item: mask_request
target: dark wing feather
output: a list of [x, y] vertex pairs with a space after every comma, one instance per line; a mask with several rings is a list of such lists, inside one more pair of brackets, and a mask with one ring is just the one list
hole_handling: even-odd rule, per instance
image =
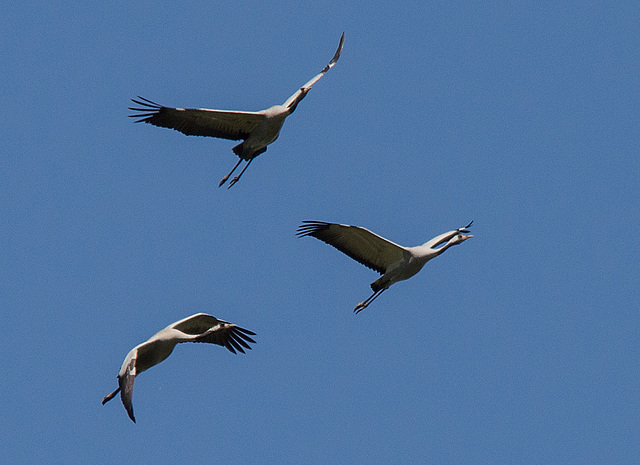
[[225, 347], [232, 352], [236, 354], [236, 350], [244, 353], [243, 348], [251, 349], [247, 343], [256, 343], [250, 336], [255, 334], [253, 332], [222, 320], [216, 318], [211, 315], [204, 313], [198, 313], [176, 322], [167, 327], [167, 329], [175, 329], [187, 334], [195, 336], [190, 342], [213, 343]]
[[[212, 319], [216, 321], [205, 331], [201, 331], [201, 335], [191, 340], [191, 342], [211, 343], [225, 347], [233, 353], [239, 352], [246, 353], [242, 348], [251, 349], [248, 343], [256, 343], [250, 336], [255, 335], [253, 332], [205, 314], [201, 314], [193, 317], [190, 317], [191, 321], [198, 321], [203, 322], [208, 319]], [[185, 319], [180, 325], [174, 325], [174, 328], [185, 332], [189, 332], [196, 328], [189, 328], [189, 319]]]
[[323, 68], [321, 72], [308, 81], [283, 103], [283, 106], [287, 107], [287, 108], [293, 105], [297, 105], [316, 82], [320, 80], [335, 64], [338, 60], [342, 52], [344, 41], [344, 32], [343, 32], [340, 39], [338, 47], [331, 61]]
[[314, 221], [303, 221], [302, 225], [298, 228], [297, 233], [298, 237], [312, 236], [334, 247], [360, 263], [376, 271], [381, 274], [385, 273], [388, 267], [400, 260], [408, 257], [409, 253], [406, 249], [362, 227]]
[[248, 343], [256, 343], [249, 335], [255, 335], [255, 333], [236, 326], [227, 324], [227, 326], [215, 328], [196, 338], [191, 342], [198, 342], [211, 343], [226, 347], [230, 351], [235, 354], [236, 350], [242, 353], [246, 353], [242, 348], [251, 349]]
[[131, 420], [135, 423], [136, 421], [134, 415], [132, 403], [133, 390], [135, 378], [135, 371], [136, 357], [133, 357], [129, 363], [125, 372], [122, 376], [118, 376], [118, 381], [120, 390], [121, 400]]
[[134, 103], [141, 106], [141, 108], [129, 107], [130, 110], [139, 112], [128, 116], [138, 118], [137, 122], [145, 122], [156, 126], [169, 128], [177, 130], [187, 135], [204, 136], [233, 140], [242, 140], [247, 138], [251, 132], [265, 118], [261, 112], [247, 112], [220, 110], [173, 108], [163, 106], [138, 96], [139, 100], [131, 99]]

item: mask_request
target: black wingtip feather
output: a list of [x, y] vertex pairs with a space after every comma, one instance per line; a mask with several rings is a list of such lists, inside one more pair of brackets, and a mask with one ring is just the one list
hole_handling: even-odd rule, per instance
[[253, 332], [244, 328], [243, 328], [236, 326], [236, 329], [241, 332], [254, 336], [257, 334]]
[[469, 233], [470, 231], [468, 229], [473, 223], [473, 219], [469, 224], [464, 227], [459, 229], [459, 232], [465, 233]]
[[257, 342], [247, 335], [240, 333], [238, 333], [238, 336], [242, 338], [242, 339], [248, 343], [252, 343], [254, 344]]
[[225, 340], [224, 342], [224, 346], [231, 352], [234, 354], [236, 354], [236, 352], [232, 345], [230, 344], [228, 340]]
[[245, 354], [245, 353], [242, 347], [240, 346], [232, 335], [231, 334], [228, 340], [228, 341], [235, 349], [241, 353]]
[[309, 221], [305, 220], [298, 228], [296, 234], [298, 237], [311, 236], [315, 236], [315, 232], [316, 233], [330, 227], [331, 223], [316, 221]]
[[149, 107], [153, 107], [158, 108], [162, 107], [162, 105], [140, 96], [137, 96], [138, 100], [132, 98], [131, 100], [135, 103], [141, 105]]
[[141, 122], [149, 122], [149, 119], [157, 115], [164, 107], [154, 102], [139, 96], [138, 97], [136, 97], [140, 100], [132, 99], [130, 100], [136, 104], [144, 108], [128, 107], [129, 110], [139, 112], [143, 112], [130, 115], [127, 116], [137, 118], [143, 118], [136, 121], [136, 123]]
[[242, 339], [241, 334], [235, 333], [231, 333], [231, 336], [235, 342], [236, 342], [245, 348], [249, 350], [251, 350], [251, 347]]

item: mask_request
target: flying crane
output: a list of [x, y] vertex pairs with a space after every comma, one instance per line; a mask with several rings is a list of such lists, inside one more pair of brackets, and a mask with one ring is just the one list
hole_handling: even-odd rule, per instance
[[371, 284], [373, 294], [354, 308], [356, 314], [364, 309], [383, 292], [396, 282], [408, 279], [418, 273], [428, 261], [441, 254], [450, 247], [459, 244], [474, 236], [469, 234], [469, 228], [473, 221], [466, 226], [439, 235], [420, 246], [412, 247], [405, 247], [394, 243], [362, 227], [315, 221], [304, 221], [297, 231], [298, 237], [312, 236], [332, 246], [362, 264], [383, 275]]
[[238, 351], [245, 354], [244, 349], [252, 349], [247, 343], [256, 343], [251, 337], [255, 333], [204, 313], [198, 313], [173, 323], [157, 333], [145, 342], [133, 348], [126, 356], [118, 375], [118, 388], [103, 398], [102, 405], [108, 402], [120, 392], [122, 402], [131, 420], [135, 423], [132, 401], [134, 382], [136, 376], [168, 358], [177, 344], [185, 342], [197, 342], [217, 344], [225, 347], [234, 354]]
[[292, 114], [314, 84], [324, 76], [337, 62], [343, 49], [344, 31], [332, 60], [314, 77], [302, 86], [281, 105], [275, 105], [267, 109], [255, 112], [206, 109], [191, 109], [166, 107], [140, 96], [131, 100], [140, 107], [129, 107], [131, 111], [139, 112], [128, 116], [141, 119], [136, 121], [177, 130], [186, 135], [205, 136], [233, 140], [244, 140], [231, 149], [240, 159], [229, 173], [220, 180], [219, 186], [223, 185], [243, 160], [247, 162], [241, 172], [229, 182], [229, 188], [235, 184], [256, 157], [267, 150], [267, 146], [276, 140], [287, 117]]

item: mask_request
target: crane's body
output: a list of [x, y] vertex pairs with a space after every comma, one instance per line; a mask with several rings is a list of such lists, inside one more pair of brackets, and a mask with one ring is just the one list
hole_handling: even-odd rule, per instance
[[360, 263], [383, 275], [370, 285], [373, 293], [370, 297], [356, 306], [353, 312], [358, 313], [365, 308], [385, 290], [395, 283], [410, 278], [419, 272], [428, 261], [441, 254], [450, 247], [459, 244], [474, 235], [466, 235], [472, 222], [463, 228], [452, 230], [435, 237], [420, 246], [406, 247], [398, 245], [364, 228], [342, 224], [313, 221], [305, 221], [298, 229], [298, 237], [313, 236], [334, 247]]
[[252, 349], [247, 343], [256, 343], [251, 337], [254, 333], [204, 313], [198, 313], [169, 325], [164, 329], [158, 332], [145, 342], [134, 347], [127, 355], [118, 374], [118, 389], [105, 396], [102, 402], [103, 405], [120, 392], [122, 402], [131, 420], [135, 422], [132, 404], [133, 389], [135, 377], [141, 373], [167, 359], [178, 343], [189, 342], [196, 342], [211, 343], [223, 346], [233, 353], [237, 351], [244, 353], [243, 347], [247, 349]]
[[276, 140], [287, 117], [292, 114], [311, 88], [338, 60], [342, 51], [344, 40], [344, 32], [340, 39], [339, 45], [331, 61], [324, 67], [322, 71], [302, 86], [281, 105], [275, 105], [264, 110], [254, 112], [188, 108], [173, 108], [163, 106], [142, 97], [131, 100], [140, 108], [130, 107], [130, 110], [140, 112], [129, 116], [142, 119], [136, 121], [177, 130], [186, 135], [205, 136], [233, 140], [244, 140], [231, 150], [239, 157], [237, 164], [218, 184], [222, 186], [243, 160], [247, 162], [240, 174], [231, 180], [228, 187], [230, 187], [238, 181], [253, 159], [267, 150], [267, 146]]

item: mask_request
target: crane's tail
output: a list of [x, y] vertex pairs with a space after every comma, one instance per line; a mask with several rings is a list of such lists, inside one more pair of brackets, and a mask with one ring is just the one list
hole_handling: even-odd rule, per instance
[[244, 154], [244, 141], [239, 144], [233, 147], [232, 149], [233, 153], [242, 158], [242, 157]]
[[369, 285], [374, 292], [376, 292], [380, 291], [380, 290], [388, 287], [387, 284], [387, 278], [386, 280], [384, 275]]
[[245, 145], [245, 141], [244, 141], [237, 145], [232, 148], [233, 153], [242, 159], [247, 160], [252, 159], [256, 157], [262, 153], [266, 152], [267, 148], [268, 147], [264, 147], [254, 152], [250, 152], [252, 151], [246, 149]]

